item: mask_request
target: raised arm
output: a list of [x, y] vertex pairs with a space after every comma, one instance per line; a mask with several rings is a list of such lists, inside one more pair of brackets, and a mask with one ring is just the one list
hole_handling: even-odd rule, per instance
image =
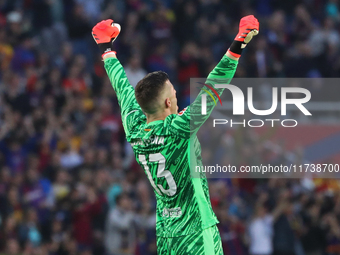
[[[234, 76], [239, 59], [243, 50], [253, 37], [258, 34], [259, 28], [259, 22], [252, 14], [241, 19], [239, 28], [239, 32], [225, 55], [217, 65], [210, 73], [201, 91], [193, 103], [177, 115], [172, 121], [173, 130], [180, 130], [181, 134], [188, 136], [190, 136], [196, 133], [204, 122], [208, 119], [217, 102], [222, 94], [224, 89], [215, 87], [216, 84], [228, 84]], [[206, 114], [201, 114], [202, 95], [206, 95]]]
[[120, 32], [120, 25], [116, 23], [113, 23], [113, 20], [104, 20], [96, 25], [92, 30], [92, 34], [101, 51], [105, 69], [111, 82], [112, 86], [116, 93], [121, 111], [123, 126], [128, 140], [133, 129], [137, 126], [139, 122], [146, 118], [137, 102], [135, 96], [134, 88], [130, 84], [123, 68], [116, 56], [116, 52], [112, 50], [112, 43], [118, 36]]
[[[203, 124], [209, 117], [211, 113], [215, 106], [215, 102], [218, 102], [219, 98], [217, 98], [216, 93], [220, 96], [222, 95], [224, 89], [218, 89], [214, 86], [219, 83], [222, 84], [228, 84], [233, 77], [239, 60], [231, 56], [227, 53], [210, 73], [205, 83], [207, 85], [201, 85], [203, 89], [200, 92], [194, 101], [186, 108], [173, 118], [172, 123], [172, 127], [174, 131], [179, 132], [186, 137], [190, 137], [191, 135], [196, 134], [199, 129]], [[203, 93], [206, 95], [206, 115], [201, 115], [202, 97]]]

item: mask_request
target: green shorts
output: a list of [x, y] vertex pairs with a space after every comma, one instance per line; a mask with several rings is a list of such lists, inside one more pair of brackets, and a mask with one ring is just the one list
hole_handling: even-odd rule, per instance
[[187, 255], [191, 254], [198, 255], [223, 255], [221, 239], [218, 228], [215, 224], [214, 226], [208, 228], [199, 233], [191, 235], [170, 238], [164, 237], [157, 237], [157, 251], [158, 255]]

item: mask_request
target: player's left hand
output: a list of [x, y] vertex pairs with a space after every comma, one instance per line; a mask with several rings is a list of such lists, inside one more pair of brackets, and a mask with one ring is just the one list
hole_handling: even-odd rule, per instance
[[242, 42], [246, 44], [250, 42], [253, 37], [259, 33], [259, 23], [257, 19], [252, 15], [250, 15], [243, 17], [240, 21], [239, 28], [239, 32], [235, 38], [234, 40]]
[[103, 56], [108, 53], [115, 53], [112, 49], [112, 44], [116, 39], [118, 36], [120, 32], [121, 28], [119, 24], [114, 22], [112, 19], [107, 19], [109, 20], [104, 20], [98, 23], [93, 27], [92, 31], [92, 35], [95, 41], [98, 45], [101, 51], [102, 55]]
[[255, 36], [259, 33], [259, 23], [257, 19], [252, 15], [250, 15], [243, 17], [240, 21], [239, 27], [239, 31], [230, 47], [228, 51], [233, 57], [238, 58], [241, 56], [242, 51], [252, 39]]

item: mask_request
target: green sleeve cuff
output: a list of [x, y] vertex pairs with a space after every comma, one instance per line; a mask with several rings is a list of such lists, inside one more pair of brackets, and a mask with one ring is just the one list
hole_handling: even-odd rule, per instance
[[109, 57], [104, 60], [104, 64], [112, 62], [113, 63], [117, 61], [118, 61], [118, 59], [114, 57]]
[[236, 60], [229, 58], [225, 53], [222, 59], [223, 62], [228, 62], [231, 63], [229, 62], [236, 64], [238, 64], [238, 60]]

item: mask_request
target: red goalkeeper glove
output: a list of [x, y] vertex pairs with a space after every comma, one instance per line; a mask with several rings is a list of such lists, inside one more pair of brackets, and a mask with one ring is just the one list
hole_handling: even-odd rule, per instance
[[259, 23], [257, 19], [252, 15], [250, 15], [243, 17], [240, 21], [239, 28], [239, 32], [235, 38], [228, 51], [229, 53], [235, 57], [239, 58], [241, 55], [242, 51], [252, 39], [254, 35], [255, 37], [259, 32]]
[[112, 19], [107, 19], [109, 20], [104, 20], [98, 23], [93, 27], [92, 31], [92, 35], [94, 39], [98, 45], [103, 57], [105, 54], [110, 53], [116, 53], [116, 52], [112, 50], [112, 44], [118, 36], [120, 32], [121, 28], [119, 24], [118, 23], [114, 23]]

